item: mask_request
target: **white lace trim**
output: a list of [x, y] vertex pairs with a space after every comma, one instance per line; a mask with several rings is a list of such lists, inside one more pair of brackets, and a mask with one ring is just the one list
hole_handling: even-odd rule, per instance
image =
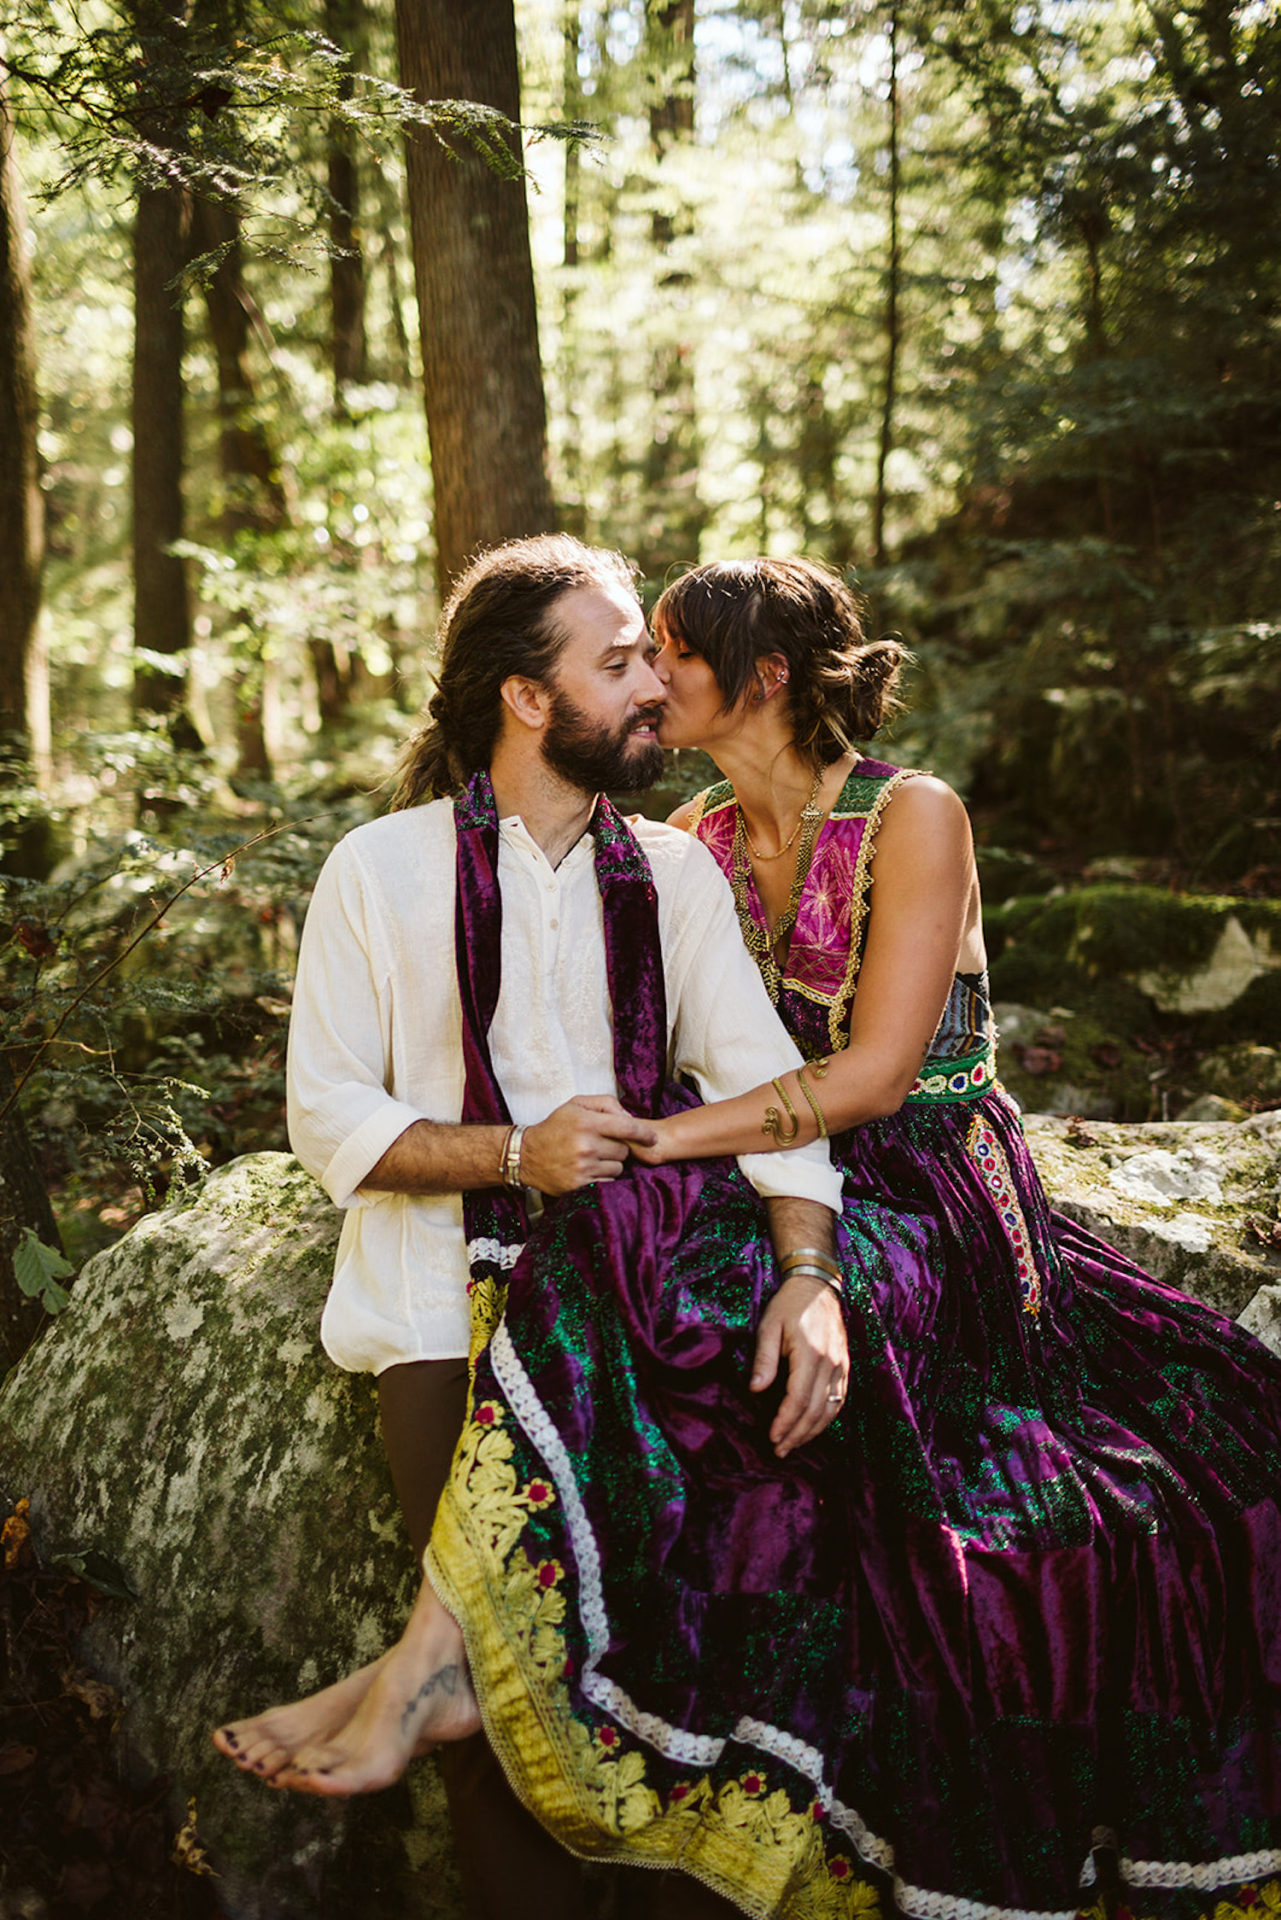
[[481, 1238], [468, 1242], [466, 1252], [469, 1266], [481, 1259], [505, 1272], [513, 1268], [523, 1251], [523, 1243], [504, 1244], [495, 1239]]
[[[590, 1653], [578, 1681], [588, 1698], [669, 1760], [705, 1767], [718, 1761], [730, 1741], [682, 1730], [639, 1708], [621, 1688], [596, 1671], [610, 1641], [597, 1544], [574, 1477], [570, 1455], [518, 1357], [504, 1321], [495, 1333], [489, 1349], [495, 1375], [524, 1432], [545, 1462], [561, 1501], [578, 1571], [578, 1610]], [[893, 1844], [871, 1832], [858, 1812], [835, 1799], [825, 1782], [819, 1750], [776, 1727], [745, 1716], [736, 1723], [731, 1739], [784, 1760], [806, 1779], [832, 1824], [848, 1837], [863, 1860], [891, 1876], [897, 1906], [912, 1920], [1074, 1920], [1077, 1909], [1044, 1911], [1001, 1907], [911, 1885], [896, 1875]], [[1201, 1864], [1137, 1862], [1121, 1857], [1121, 1880], [1136, 1887], [1213, 1887], [1281, 1869], [1281, 1852], [1260, 1851]], [[1087, 1855], [1078, 1882], [1085, 1890], [1097, 1879], [1092, 1855]]]
[[1122, 1879], [1135, 1886], [1169, 1889], [1180, 1887], [1207, 1889], [1238, 1882], [1257, 1880], [1260, 1876], [1281, 1870], [1281, 1850], [1261, 1850], [1202, 1863], [1135, 1861], [1123, 1855], [1119, 1862]]

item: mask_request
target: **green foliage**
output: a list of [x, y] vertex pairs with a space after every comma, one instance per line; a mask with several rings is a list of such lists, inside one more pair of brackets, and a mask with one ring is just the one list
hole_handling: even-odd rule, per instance
[[14, 1269], [18, 1285], [23, 1294], [39, 1301], [48, 1313], [57, 1314], [68, 1304], [69, 1294], [57, 1283], [73, 1274], [74, 1268], [57, 1250], [42, 1243], [31, 1228], [23, 1226], [14, 1255]]

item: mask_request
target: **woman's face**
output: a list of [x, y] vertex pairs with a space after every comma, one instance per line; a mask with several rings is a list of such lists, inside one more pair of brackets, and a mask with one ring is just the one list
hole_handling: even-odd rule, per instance
[[668, 629], [655, 627], [655, 638], [661, 647], [653, 662], [654, 671], [669, 690], [662, 710], [659, 735], [660, 744], [665, 747], [706, 747], [727, 733], [736, 733], [741, 725], [741, 714], [735, 709], [724, 711], [722, 692], [708, 663]]

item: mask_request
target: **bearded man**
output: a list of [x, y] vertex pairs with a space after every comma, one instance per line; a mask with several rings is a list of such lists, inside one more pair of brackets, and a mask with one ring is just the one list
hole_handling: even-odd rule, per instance
[[[410, 744], [393, 813], [348, 835], [318, 879], [302, 942], [290, 1040], [289, 1127], [295, 1151], [346, 1214], [321, 1339], [340, 1367], [377, 1373], [384, 1439], [415, 1552], [422, 1555], [464, 1416], [474, 1313], [519, 1249], [505, 1207], [532, 1231], [544, 1202], [621, 1174], [631, 1148], [654, 1140], [646, 1118], [624, 1110], [620, 1090], [637, 1103], [637, 1059], [658, 1059], [658, 1079], [692, 1081], [707, 1100], [734, 1096], [800, 1064], [738, 934], [730, 891], [710, 854], [693, 836], [641, 819], [622, 821], [603, 793], [649, 786], [663, 765], [656, 727], [665, 692], [626, 561], [558, 534], [516, 542], [481, 555], [459, 580], [441, 617], [441, 675], [426, 727]], [[520, 1807], [480, 1733], [440, 1748], [471, 1915], [569, 1920], [584, 1910], [578, 1865]], [[378, 1717], [386, 1670], [378, 1663], [319, 1696], [221, 1729], [215, 1741], [240, 1767], [298, 1785], [299, 1755], [336, 1740], [346, 1756], [323, 1790], [360, 1791], [395, 1776], [408, 1756], [394, 1703]], [[768, 1432], [780, 1454], [817, 1435], [838, 1411], [847, 1370], [841, 1315], [830, 1290], [797, 1280], [773, 1293], [758, 1332], [751, 1385], [764, 1390], [786, 1364], [786, 1391]], [[743, 1158], [739, 1165], [766, 1203], [775, 1253], [831, 1248], [841, 1185], [823, 1149]], [[646, 1912], [727, 1913], [718, 1897], [673, 1873]]]

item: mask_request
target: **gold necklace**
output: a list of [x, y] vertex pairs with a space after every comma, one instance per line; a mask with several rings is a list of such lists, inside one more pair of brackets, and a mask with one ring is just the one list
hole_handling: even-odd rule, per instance
[[816, 772], [811, 788], [792, 833], [782, 846], [773, 853], [767, 854], [760, 853], [752, 844], [746, 834], [745, 819], [739, 806], [739, 817], [743, 818], [745, 844], [753, 859], [762, 862], [768, 862], [779, 858], [790, 849], [796, 838], [806, 817], [807, 810], [813, 805], [823, 778], [824, 769], [820, 767]]
[[781, 991], [782, 975], [775, 950], [794, 928], [802, 892], [811, 866], [816, 838], [825, 814], [816, 801], [818, 786], [817, 780], [798, 822], [798, 831], [803, 830], [797, 850], [794, 873], [787, 905], [772, 929], [762, 931], [751, 912], [748, 894], [750, 875], [746, 826], [741, 807], [736, 805], [736, 821], [732, 847], [732, 868], [731, 883], [737, 916], [745, 945], [755, 960], [771, 1000], [776, 1005]]

